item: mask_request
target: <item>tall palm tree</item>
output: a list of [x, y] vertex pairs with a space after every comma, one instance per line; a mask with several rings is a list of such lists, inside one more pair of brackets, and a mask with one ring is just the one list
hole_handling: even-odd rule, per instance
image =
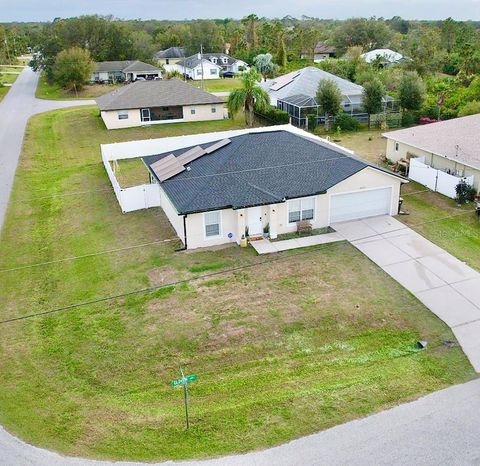
[[254, 118], [254, 110], [264, 111], [267, 110], [270, 103], [270, 99], [268, 93], [258, 85], [258, 81], [262, 78], [256, 68], [252, 67], [250, 70], [244, 73], [241, 78], [242, 83], [242, 87], [231, 92], [228, 99], [227, 106], [229, 113], [232, 118], [241, 110], [243, 109], [247, 126], [252, 127]]

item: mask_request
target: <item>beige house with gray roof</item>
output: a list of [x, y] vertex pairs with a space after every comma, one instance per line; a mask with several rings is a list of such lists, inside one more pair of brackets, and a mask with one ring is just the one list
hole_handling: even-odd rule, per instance
[[412, 172], [412, 165], [421, 167], [419, 163], [425, 165], [424, 172], [431, 172], [434, 176], [432, 182], [428, 184], [431, 189], [438, 181], [438, 174], [442, 178], [446, 174], [459, 179], [468, 178], [479, 193], [480, 189], [480, 114], [473, 115], [385, 133], [383, 135], [387, 140], [386, 157], [394, 162], [402, 161], [406, 162]]
[[212, 94], [177, 79], [148, 81], [139, 81], [125, 86], [97, 98], [96, 101], [107, 129], [114, 129], [165, 123], [188, 122], [214, 120], [220, 120], [228, 117], [224, 100]]

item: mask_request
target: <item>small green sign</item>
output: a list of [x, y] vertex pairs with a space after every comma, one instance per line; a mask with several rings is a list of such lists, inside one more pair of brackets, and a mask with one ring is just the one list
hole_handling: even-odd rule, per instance
[[183, 378], [177, 379], [172, 381], [171, 384], [174, 387], [180, 385], [184, 385], [188, 383], [188, 382], [192, 382], [196, 380], [197, 380], [197, 375], [193, 374], [192, 375], [181, 377]]

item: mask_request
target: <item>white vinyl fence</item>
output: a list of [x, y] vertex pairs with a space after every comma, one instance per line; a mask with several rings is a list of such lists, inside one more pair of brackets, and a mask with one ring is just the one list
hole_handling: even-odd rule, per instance
[[110, 180], [116, 196], [123, 213], [153, 207], [157, 207], [161, 205], [160, 186], [156, 183], [139, 185], [134, 187], [122, 188], [121, 187], [110, 164], [110, 160], [119, 160], [122, 158], [136, 158], [134, 157], [124, 157], [107, 160], [107, 156], [102, 152], [102, 158], [105, 169]]
[[456, 187], [462, 178], [468, 185], [473, 185], [474, 180], [474, 176], [466, 177], [458, 177], [437, 169], [431, 167], [423, 163], [424, 157], [410, 159], [409, 178], [425, 186], [431, 190], [438, 192], [450, 198], [454, 199], [456, 196]]

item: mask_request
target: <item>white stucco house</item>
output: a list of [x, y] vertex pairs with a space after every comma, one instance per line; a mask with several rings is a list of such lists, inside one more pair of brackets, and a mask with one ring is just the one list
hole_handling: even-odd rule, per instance
[[107, 129], [114, 129], [166, 123], [218, 120], [228, 117], [224, 102], [221, 98], [182, 81], [177, 79], [149, 81], [140, 81], [129, 84], [97, 98], [96, 101]]
[[407, 182], [404, 178], [354, 157], [352, 152], [290, 125], [280, 126], [129, 142], [102, 146], [102, 155], [108, 171], [109, 161], [121, 157], [141, 156], [150, 174], [151, 184], [157, 192], [156, 204], [162, 208], [185, 247], [189, 249], [240, 242], [242, 236], [259, 237], [267, 227], [271, 238], [283, 233], [296, 231], [298, 221], [309, 221], [314, 229], [349, 220], [376, 216], [397, 214], [401, 184]]
[[468, 116], [384, 133], [383, 135], [387, 140], [386, 157], [394, 162], [403, 162], [408, 168], [408, 176], [435, 191], [439, 191], [450, 197], [455, 197], [454, 188], [462, 178], [473, 186], [480, 193], [480, 114]]
[[212, 79], [219, 79], [222, 69], [220, 65], [212, 62], [205, 57], [201, 58], [197, 54], [190, 57], [180, 60], [173, 64], [165, 65], [164, 66], [165, 71], [169, 72], [173, 71], [177, 71], [183, 75], [186, 75], [189, 79], [196, 80], [201, 80], [203, 75], [203, 80]]

